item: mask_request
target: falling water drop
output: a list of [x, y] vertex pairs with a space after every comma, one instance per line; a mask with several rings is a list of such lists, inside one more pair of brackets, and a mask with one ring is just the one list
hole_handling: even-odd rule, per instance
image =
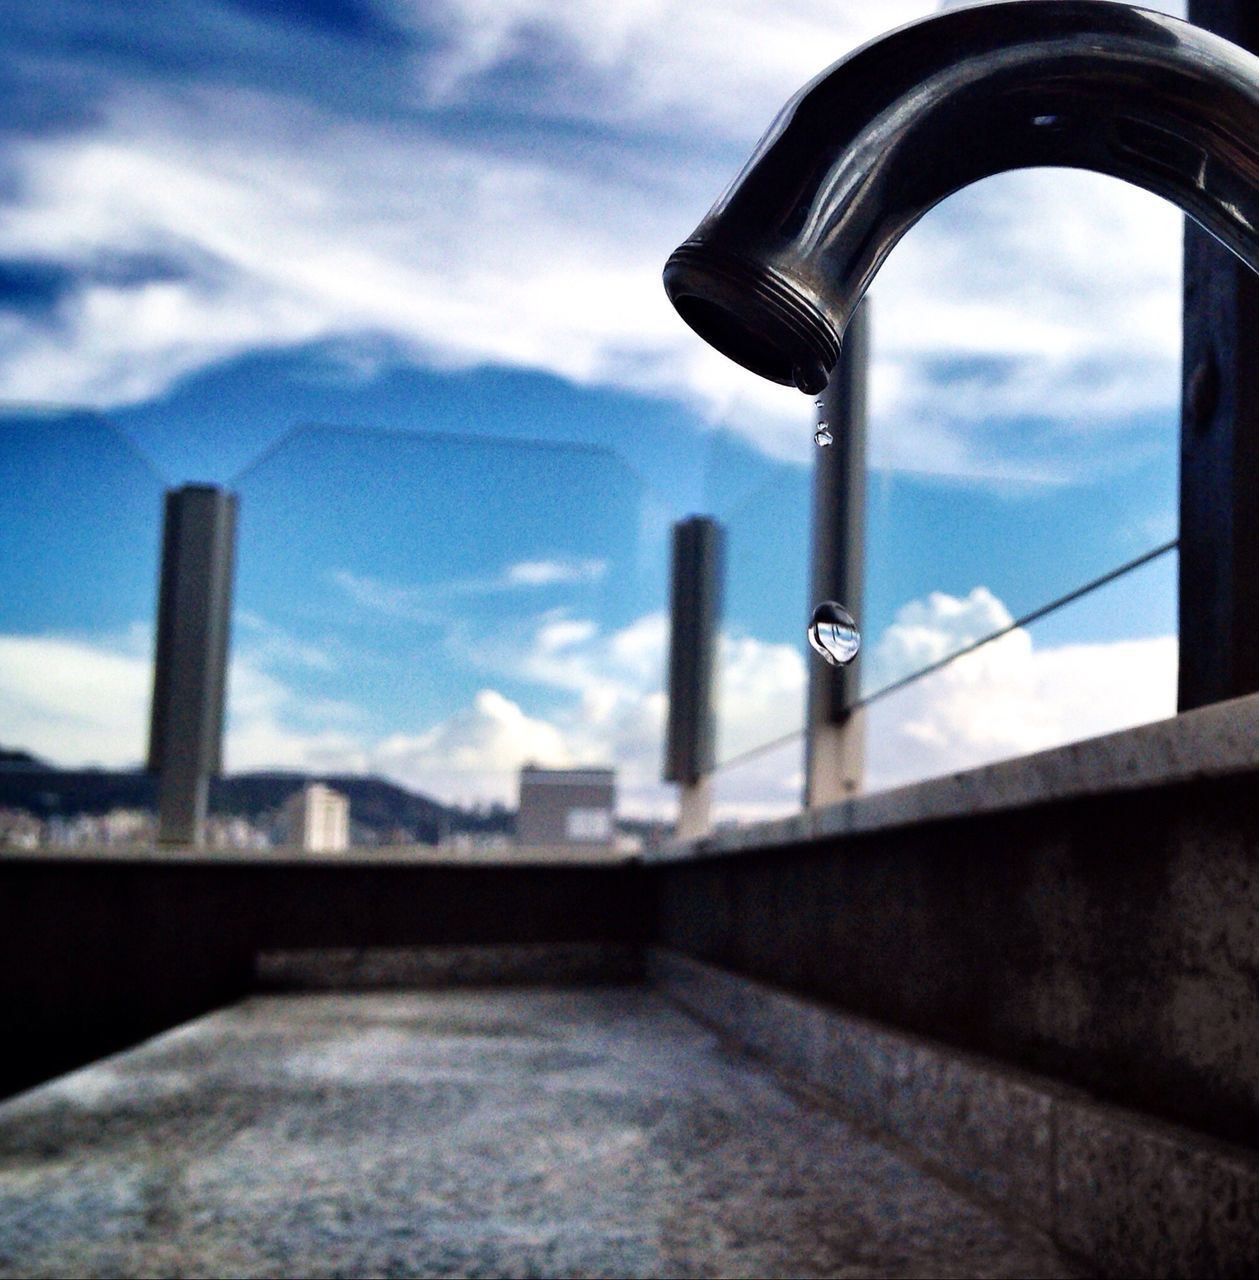
[[815, 608], [808, 631], [808, 639], [811, 647], [833, 666], [845, 666], [855, 658], [860, 647], [860, 635], [854, 618], [843, 606], [833, 601], [824, 601]]
[[820, 422], [817, 427], [814, 434], [814, 443], [820, 447], [829, 447], [833, 442], [833, 435], [826, 422]]

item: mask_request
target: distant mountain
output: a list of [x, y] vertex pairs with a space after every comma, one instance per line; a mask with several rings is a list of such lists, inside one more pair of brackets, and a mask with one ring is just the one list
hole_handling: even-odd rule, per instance
[[0, 806], [25, 809], [42, 819], [58, 815], [68, 816], [79, 813], [100, 814], [115, 808], [155, 808], [155, 780], [143, 772], [111, 772], [100, 770], [60, 770], [43, 763], [33, 765], [10, 763], [0, 768]]
[[[451, 834], [512, 834], [515, 826], [515, 813], [499, 806], [481, 812], [446, 805], [381, 778], [370, 777], [265, 772], [232, 775], [211, 781], [210, 812], [242, 816], [256, 822], [270, 818], [307, 780], [324, 782], [349, 797], [352, 823], [378, 837], [432, 843]], [[41, 819], [78, 814], [101, 814], [116, 808], [156, 809], [156, 781], [144, 771], [64, 770], [51, 767], [25, 752], [8, 750], [0, 760], [0, 807], [23, 808]]]

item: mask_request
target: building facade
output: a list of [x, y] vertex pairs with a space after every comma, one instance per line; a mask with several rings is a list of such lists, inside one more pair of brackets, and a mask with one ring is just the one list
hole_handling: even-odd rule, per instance
[[615, 812], [615, 770], [606, 768], [548, 769], [527, 765], [521, 769], [519, 807], [517, 825], [517, 843], [526, 846], [564, 846], [613, 847], [616, 839]]
[[343, 852], [349, 848], [349, 802], [346, 796], [321, 783], [311, 783], [292, 795], [284, 804], [283, 813], [286, 843], [308, 852]]

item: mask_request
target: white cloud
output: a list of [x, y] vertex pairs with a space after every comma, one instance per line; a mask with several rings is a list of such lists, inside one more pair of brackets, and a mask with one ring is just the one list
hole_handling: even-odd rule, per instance
[[552, 560], [522, 561], [510, 566], [504, 576], [509, 585], [534, 586], [597, 582], [605, 576], [608, 562], [600, 559], [588, 558], [574, 561]]
[[398, 584], [344, 570], [333, 570], [329, 579], [356, 604], [364, 608], [390, 616], [431, 623], [450, 621], [448, 606], [451, 601], [537, 587], [592, 584], [601, 581], [607, 572], [607, 561], [597, 558], [554, 559], [515, 562], [497, 574], [478, 578], [446, 578], [434, 583], [419, 585]]
[[114, 101], [102, 134], [23, 142], [9, 149], [26, 198], [0, 216], [0, 252], [86, 263], [99, 254], [185, 247], [212, 267], [192, 279], [131, 288], [94, 284], [66, 304], [56, 326], [32, 325], [2, 366], [1, 390], [11, 396], [113, 401], [143, 399], [189, 368], [249, 348], [368, 332], [391, 333], [430, 361], [458, 365], [489, 361], [548, 369], [580, 381], [596, 378], [617, 351], [645, 351], [667, 343], [671, 320], [660, 304], [657, 253], [649, 238], [663, 223], [632, 176], [594, 192], [577, 175], [547, 169], [526, 158], [493, 160], [450, 144], [402, 135], [385, 127], [347, 124], [279, 99], [207, 90], [180, 104], [131, 89]]
[[1006, 606], [985, 587], [979, 586], [962, 599], [942, 592], [932, 592], [927, 597], [909, 602], [898, 611], [894, 621], [865, 656], [867, 688], [878, 689], [925, 668], [966, 647], [1009, 626], [1014, 621]]
[[337, 665], [325, 649], [299, 640], [262, 616], [247, 610], [236, 610], [233, 615], [233, 624], [236, 629], [238, 651], [244, 642], [254, 664], [265, 667], [276, 665], [297, 667], [326, 672], [336, 671]]
[[[189, 277], [128, 287], [96, 281], [65, 299], [52, 322], [8, 323], [0, 363], [0, 396], [109, 405], [147, 399], [187, 372], [251, 348], [380, 334], [411, 359], [446, 368], [493, 362], [687, 400], [711, 422], [728, 424], [776, 455], [805, 456], [809, 437], [805, 401], [739, 370], [699, 342], [669, 309], [658, 279], [665, 256], [692, 227], [779, 105], [827, 60], [934, 5], [908, 0], [889, 5], [640, 2], [606, 7], [549, 0], [453, 0], [434, 7], [396, 0], [401, 19], [441, 38], [415, 56], [413, 92], [428, 104], [470, 110], [492, 99], [494, 74], [531, 55], [554, 72], [519, 110], [596, 127], [605, 161], [437, 138], [414, 125], [348, 121], [312, 104], [225, 85], [158, 89], [116, 79], [95, 123], [81, 131], [7, 143], [13, 194], [0, 213], [0, 253], [85, 265], [110, 254], [156, 252], [190, 263]], [[1085, 464], [1068, 444], [1074, 434], [1150, 412], [1173, 416], [1177, 397], [1179, 215], [1116, 182], [1062, 172], [1008, 174], [950, 199], [895, 250], [877, 283], [874, 462], [901, 467], [997, 476], [1063, 474]], [[1023, 413], [1050, 417], [1055, 431], [1031, 458], [981, 430], [986, 422]]]
[[[667, 617], [653, 612], [611, 632], [602, 632], [593, 621], [556, 614], [543, 617], [530, 628], [508, 632], [460, 655], [484, 674], [487, 684], [466, 707], [418, 735], [394, 735], [368, 748], [369, 767], [446, 799], [490, 798], [514, 802], [519, 766], [530, 761], [555, 766], [616, 764], [622, 812], [658, 816], [672, 814], [675, 790], [660, 782], [667, 703], [662, 683], [668, 644]], [[765, 741], [767, 727], [798, 725], [804, 686], [804, 661], [792, 646], [770, 644], [748, 637], [724, 637], [721, 656], [723, 708], [720, 722], [722, 754], [736, 753]], [[545, 715], [530, 715], [487, 683], [499, 677], [534, 685], [555, 707]]]
[[519, 768], [526, 763], [560, 766], [576, 763], [564, 734], [553, 723], [527, 715], [518, 704], [489, 688], [480, 690], [469, 705], [421, 735], [392, 734], [374, 746], [371, 753], [372, 769], [446, 800], [465, 802], [494, 800], [513, 805], [517, 797]]
[[228, 709], [224, 748], [224, 768], [231, 772], [276, 768], [316, 772], [371, 772], [371, 755], [361, 728], [362, 713], [353, 705], [341, 701], [307, 697], [295, 685], [278, 677], [264, 666], [270, 656], [264, 650], [253, 654], [245, 650], [232, 659], [228, 684]]
[[[1018, 629], [872, 705], [868, 711], [868, 787], [880, 789], [1020, 755], [1171, 716], [1176, 711], [1177, 639], [1172, 636], [1038, 648], [1028, 630]], [[1008, 609], [984, 588], [961, 600], [938, 592], [905, 608], [877, 644], [874, 656], [881, 676], [890, 679], [922, 666], [1009, 622]]]
[[1044, 170], [1005, 174], [958, 194], [919, 224], [891, 254], [872, 291], [876, 345], [880, 362], [872, 388], [875, 452], [879, 463], [964, 472], [993, 470], [993, 445], [971, 430], [986, 423], [1024, 416], [1057, 424], [1057, 435], [1031, 474], [1074, 476], [1080, 465], [1070, 442], [1082, 431], [1094, 433], [1144, 414], [1160, 414], [1173, 424], [1179, 391], [1181, 215], [1169, 205], [1117, 181], [1082, 172]]
[[330, 573], [330, 580], [354, 603], [364, 608], [393, 617], [407, 618], [413, 621], [434, 621], [434, 592], [420, 588], [387, 583], [369, 575], [362, 575], [339, 569]]
[[[148, 628], [138, 624], [122, 636], [84, 637], [64, 634], [0, 635], [0, 716], [6, 745], [20, 746], [58, 765], [134, 768], [147, 754], [152, 678], [152, 639]], [[368, 757], [354, 728], [359, 712], [342, 701], [307, 698], [266, 669], [275, 664], [327, 671], [334, 668], [327, 656], [312, 646], [294, 646], [260, 618], [245, 630], [263, 633], [262, 642], [241, 645], [229, 671], [229, 722], [226, 744], [227, 767], [236, 771], [268, 766], [319, 769], [367, 767]]]
[[760, 0], [726, 0], [723, 4], [680, 0], [630, 0], [614, 5], [593, 5], [577, 0], [394, 0], [393, 11], [424, 33], [441, 32], [438, 51], [415, 58], [416, 92], [428, 103], [474, 102], [483, 95], [489, 75], [543, 47], [561, 69], [525, 108], [546, 116], [597, 121], [623, 128], [627, 122], [671, 133], [703, 130], [753, 142], [794, 89], [853, 48], [891, 28], [933, 11], [931, 0], [885, 0], [877, 7], [800, 0], [768, 7]]
[[[750, 144], [762, 133], [787, 97], [831, 62], [900, 25], [933, 14], [940, 6], [930, 0], [884, 0], [878, 5], [799, 0], [767, 6], [762, 0], [626, 0], [614, 5], [593, 5], [575, 0], [389, 0], [395, 19], [430, 38], [413, 62], [417, 95], [428, 105], [473, 104], [487, 94], [493, 73], [542, 54], [557, 65], [557, 72], [523, 108], [541, 115], [625, 126], [626, 122], [676, 135], [679, 131], [714, 133]], [[1184, 16], [1181, 0], [1156, 1], [1146, 7]]]
[[103, 641], [65, 635], [0, 635], [0, 717], [6, 745], [23, 748], [49, 761], [108, 767], [135, 766], [146, 754], [149, 705], [152, 688], [150, 658], [138, 634]]

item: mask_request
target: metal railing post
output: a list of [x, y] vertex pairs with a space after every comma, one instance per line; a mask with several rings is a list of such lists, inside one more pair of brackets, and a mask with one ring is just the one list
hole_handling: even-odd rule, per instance
[[[1188, 221], [1185, 229], [1180, 505], [1178, 710], [1183, 711], [1259, 690], [1259, 427], [1259, 277], [1205, 231]], [[1259, 11], [1251, 0], [1189, 0], [1188, 20], [1254, 52], [1259, 52]]]
[[[819, 417], [830, 425], [834, 444], [815, 451], [813, 501], [810, 614], [818, 601], [837, 600], [861, 621], [864, 572], [864, 533], [866, 465], [866, 408], [869, 349], [869, 302], [862, 301], [848, 327], [839, 358], [822, 399]], [[864, 770], [865, 712], [854, 706], [859, 696], [860, 656], [845, 668], [834, 668], [810, 653], [806, 740], [805, 807], [814, 808], [834, 803], [861, 790]]]
[[669, 707], [663, 779], [680, 784], [679, 811], [675, 832], [678, 839], [697, 839], [708, 833], [710, 822], [710, 778], [715, 762], [715, 726], [714, 693], [723, 586], [724, 530], [712, 517], [695, 516], [673, 525], [670, 645], [668, 675]]
[[210, 778], [221, 770], [221, 749], [231, 606], [237, 497], [216, 486], [188, 485], [167, 492], [165, 501], [148, 768], [158, 775], [158, 841], [163, 844], [199, 846], [203, 841]]

